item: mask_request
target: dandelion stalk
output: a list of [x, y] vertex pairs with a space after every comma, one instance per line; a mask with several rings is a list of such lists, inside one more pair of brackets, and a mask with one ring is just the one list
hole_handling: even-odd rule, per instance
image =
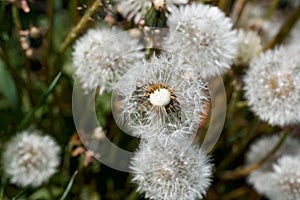
[[291, 13], [285, 22], [282, 26], [277, 34], [264, 46], [263, 50], [265, 51], [271, 48], [275, 47], [275, 45], [282, 43], [293, 27], [297, 21], [300, 16], [300, 3], [295, 10]]
[[71, 1], [70, 2], [70, 7], [69, 5], [70, 9], [70, 13], [71, 11], [70, 15], [72, 20], [72, 24], [75, 25], [76, 25], [76, 24], [78, 21], [79, 14], [78, 13], [78, 0], [73, 0]]
[[86, 12], [77, 25], [74, 27], [72, 29], [68, 34], [60, 48], [58, 53], [58, 57], [55, 63], [59, 61], [60, 60], [60, 56], [63, 55], [66, 50], [69, 46], [79, 35], [86, 26], [91, 17], [102, 5], [101, 0], [96, 0], [93, 4]]
[[139, 194], [136, 192], [137, 188], [136, 188], [134, 189], [133, 189], [131, 193], [130, 193], [126, 199], [127, 200], [138, 200], [139, 198]]
[[266, 13], [265, 18], [266, 19], [270, 19], [271, 18], [279, 3], [279, 0], [273, 0], [270, 5]]
[[235, 151], [225, 158], [219, 165], [217, 169], [217, 171], [219, 171], [223, 169], [229, 164], [233, 161], [244, 152], [244, 151], [247, 147], [247, 146], [252, 139], [258, 135], [258, 132], [256, 131], [258, 128], [260, 124], [260, 120], [259, 119], [255, 119], [251, 126], [252, 127], [250, 131], [246, 134], [246, 136], [242, 138], [242, 141], [238, 142], [238, 145]]
[[20, 31], [22, 29], [21, 24], [20, 18], [17, 6], [15, 5], [17, 4], [13, 4], [12, 7], [12, 15], [14, 23], [18, 31]]
[[[50, 57], [50, 53], [52, 48], [52, 40], [53, 32], [54, 14], [54, 0], [48, 0], [47, 3], [47, 12], [48, 26], [47, 39], [47, 44], [45, 50], [45, 58], [49, 58]], [[48, 67], [46, 68], [50, 71], [49, 63], [46, 63]], [[50, 72], [48, 72], [48, 80], [50, 77]]]
[[231, 18], [234, 22], [236, 26], [242, 14], [244, 9], [247, 2], [246, 0], [237, 0], [234, 5], [233, 11], [231, 17]]
[[238, 167], [236, 170], [228, 172], [221, 174], [221, 178], [230, 180], [231, 179], [236, 179], [244, 177], [248, 175], [252, 172], [257, 169], [267, 161], [281, 146], [282, 145], [289, 134], [288, 130], [287, 132], [286, 130], [278, 142], [274, 147], [266, 156], [256, 163], [246, 168], [242, 167]]
[[226, 13], [226, 15], [229, 14], [230, 8], [229, 10], [231, 3], [232, 5], [232, 0], [219, 0], [218, 5], [218, 6], [222, 11]]

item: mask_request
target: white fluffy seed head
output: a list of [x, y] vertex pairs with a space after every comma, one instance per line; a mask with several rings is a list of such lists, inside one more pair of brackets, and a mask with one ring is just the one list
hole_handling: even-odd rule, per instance
[[233, 25], [229, 18], [227, 18], [223, 12], [217, 8], [199, 3], [194, 3], [190, 5], [181, 6], [173, 11], [167, 20], [167, 24], [171, 30], [169, 36], [163, 41], [163, 48], [167, 50], [175, 53], [183, 57], [194, 65], [202, 75], [205, 78], [210, 78], [214, 76], [219, 75], [229, 69], [236, 55], [237, 47], [236, 31], [232, 29]]
[[[274, 171], [272, 174], [274, 178], [273, 178], [272, 182], [274, 182], [275, 187], [272, 187], [272, 190], [269, 195], [270, 197], [271, 199], [278, 200], [284, 199], [293, 200], [300, 199], [300, 160], [299, 155], [295, 156], [284, 156], [280, 158], [276, 164], [274, 164]], [[271, 197], [270, 194], [271, 194], [273, 195]]]
[[138, 188], [138, 191], [145, 194], [145, 197], [150, 199], [175, 200], [179, 199], [184, 200], [201, 199], [205, 195], [210, 183], [210, 179], [212, 167], [208, 161], [208, 157], [196, 146], [184, 146], [184, 141], [179, 145], [178, 143], [167, 146], [161, 146], [155, 142], [142, 143], [139, 149], [136, 153], [131, 162], [131, 167], [133, 175], [133, 183], [137, 184]]
[[34, 130], [30, 131], [24, 131], [15, 136], [8, 144], [3, 154], [2, 160], [3, 168], [5, 173], [8, 177], [11, 183], [15, 184], [21, 187], [36, 187], [47, 181], [55, 173], [60, 160], [58, 155], [60, 148], [53, 139], [48, 136], [43, 136], [40, 131]]
[[128, 33], [121, 30], [103, 27], [100, 29], [91, 29], [83, 36], [77, 40], [74, 46], [74, 52], [72, 53], [74, 66], [76, 69], [75, 76], [80, 82], [83, 89], [88, 92], [99, 88], [99, 93], [101, 94], [105, 91], [110, 92], [113, 88], [115, 84], [124, 73], [138, 60], [144, 57], [144, 54], [139, 50], [143, 47], [139, 43], [138, 39], [131, 37]]
[[182, 59], [178, 59], [174, 54], [162, 54], [158, 57], [154, 56], [148, 61], [145, 60], [143, 63], [136, 63], [132, 70], [128, 71], [118, 83], [115, 90], [114, 95], [118, 105], [118, 110], [114, 111], [114, 117], [118, 125], [124, 130], [130, 134], [143, 138], [148, 138], [155, 135], [159, 136], [167, 130], [173, 131], [186, 126], [193, 130], [197, 129], [199, 124], [199, 117], [204, 111], [204, 102], [209, 100], [206, 94], [207, 86], [199, 74], [191, 72], [188, 78], [186, 74], [193, 67]]
[[273, 168], [270, 171], [258, 174], [255, 184], [253, 185], [256, 190], [261, 194], [267, 197], [272, 200], [296, 200], [300, 199], [300, 160], [299, 155], [292, 156], [288, 155], [284, 155], [279, 158], [277, 162], [273, 164]]
[[252, 111], [256, 113], [263, 121], [267, 121], [269, 124], [282, 126], [300, 124], [300, 90], [299, 79], [300, 73], [299, 69], [300, 61], [296, 52], [293, 52], [289, 47], [281, 47], [276, 49], [268, 51], [253, 59], [250, 64], [249, 68], [244, 79], [245, 85], [244, 87], [245, 91], [245, 96]]
[[165, 106], [169, 104], [171, 100], [171, 95], [168, 89], [162, 88], [163, 89], [159, 89], [155, 90], [152, 94], [151, 92], [149, 99], [151, 104], [155, 106]]
[[262, 50], [261, 39], [255, 32], [251, 31], [246, 31], [242, 29], [239, 29], [237, 39], [238, 37], [238, 49], [237, 54], [234, 61], [236, 65], [245, 65], [249, 64], [249, 63], [253, 57], [257, 56]]
[[[278, 150], [258, 169], [251, 173], [247, 178], [248, 183], [254, 187], [256, 191], [261, 194], [269, 196], [277, 192], [277, 191], [281, 191], [278, 185], [275, 184], [280, 182], [274, 179], [274, 165], [284, 156], [298, 156], [300, 153], [300, 142], [294, 138], [287, 137], [284, 142]], [[250, 148], [246, 155], [246, 164], [251, 165], [258, 162], [266, 156], [276, 145], [280, 139], [280, 135], [275, 135], [271, 136], [266, 136], [253, 143]], [[272, 199], [276, 200], [283, 199], [290, 199], [288, 198], [278, 198], [275, 196], [282, 197], [275, 194]]]

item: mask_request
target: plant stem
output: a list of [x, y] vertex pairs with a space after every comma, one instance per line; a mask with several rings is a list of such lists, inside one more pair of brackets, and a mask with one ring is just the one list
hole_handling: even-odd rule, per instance
[[139, 195], [136, 190], [136, 188], [134, 188], [131, 193], [130, 193], [126, 199], [127, 200], [138, 200], [139, 199]]
[[77, 10], [78, 6], [78, 0], [72, 0], [69, 5], [70, 13], [71, 13], [70, 16], [72, 20], [72, 25], [76, 25], [78, 21], [78, 8]]
[[47, 42], [46, 42], [44, 58], [45, 58], [45, 63], [47, 70], [47, 82], [49, 85], [51, 77], [50, 73], [51, 69], [50, 64], [50, 54], [52, 50], [52, 41], [53, 33], [54, 15], [54, 0], [47, 0], [47, 11], [48, 29], [46, 39]]
[[237, 0], [234, 5], [233, 11], [231, 17], [231, 18], [233, 21], [235, 25], [236, 27], [242, 14], [244, 9], [247, 2], [246, 0]]
[[238, 167], [236, 170], [223, 173], [224, 174], [221, 174], [220, 178], [229, 180], [241, 178], [246, 176], [252, 172], [257, 169], [267, 161], [281, 146], [282, 145], [289, 134], [288, 130], [287, 132], [286, 130], [278, 142], [270, 152], [263, 158], [259, 161], [246, 168], [242, 167]]
[[222, 170], [229, 164], [244, 152], [244, 151], [251, 140], [258, 135], [257, 130], [260, 124], [260, 120], [259, 119], [255, 119], [255, 120], [251, 125], [252, 128], [251, 129], [242, 140], [243, 141], [238, 142], [239, 145], [238, 145], [236, 150], [232, 153], [227, 156], [218, 166], [216, 171], [220, 171]]
[[68, 34], [64, 41], [59, 50], [58, 55], [54, 63], [54, 66], [57, 66], [60, 62], [61, 57], [67, 49], [72, 42], [76, 39], [85, 27], [93, 14], [102, 6], [101, 0], [96, 0], [90, 8], [89, 8], [81, 19], [76, 26], [72, 28], [72, 29]]
[[230, 7], [232, 3], [232, 0], [219, 0], [218, 2], [218, 6], [222, 11], [226, 13], [226, 15], [228, 15], [230, 11]]
[[265, 15], [265, 19], [270, 19], [271, 18], [279, 3], [279, 0], [273, 0], [270, 5]]
[[297, 8], [291, 13], [276, 35], [264, 46], [263, 50], [265, 51], [274, 47], [275, 47], [275, 45], [282, 43], [293, 27], [297, 21], [300, 16], [300, 3]]
[[13, 20], [17, 30], [18, 31], [22, 30], [20, 18], [19, 14], [18, 9], [15, 3], [13, 4], [12, 5], [12, 14]]

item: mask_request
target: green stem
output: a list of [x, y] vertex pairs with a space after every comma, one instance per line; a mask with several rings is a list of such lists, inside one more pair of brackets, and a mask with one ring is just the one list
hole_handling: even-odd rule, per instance
[[47, 13], [48, 25], [48, 29], [46, 39], [47, 40], [45, 48], [45, 55], [44, 53], [45, 59], [45, 64], [47, 67], [48, 72], [47, 75], [47, 81], [49, 84], [51, 78], [50, 71], [51, 69], [49, 61], [50, 61], [50, 54], [52, 50], [52, 41], [53, 33], [54, 15], [54, 0], [48, 0], [47, 3]]
[[138, 200], [139, 199], [139, 195], [136, 191], [136, 188], [134, 188], [131, 193], [130, 193], [126, 199], [127, 200]]
[[72, 29], [68, 34], [60, 48], [56, 59], [54, 63], [54, 66], [58, 66], [59, 65], [61, 61], [61, 57], [65, 52], [71, 43], [76, 39], [86, 26], [88, 22], [89, 22], [91, 17], [102, 5], [101, 0], [96, 0], [90, 8], [89, 8], [81, 19], [76, 26], [72, 28]]
[[12, 5], [12, 15], [14, 23], [17, 29], [17, 31], [23, 30], [22, 29], [21, 22], [17, 6], [14, 2]]
[[71, 1], [70, 2], [70, 6], [69, 10], [70, 8], [70, 14], [71, 12], [70, 16], [72, 20], [72, 25], [76, 25], [78, 21], [78, 14], [79, 16], [78, 12], [78, 8], [77, 10], [78, 6], [78, 0], [73, 0]]
[[267, 20], [271, 18], [279, 3], [279, 0], [273, 0], [268, 8], [267, 12], [266, 13], [264, 18]]

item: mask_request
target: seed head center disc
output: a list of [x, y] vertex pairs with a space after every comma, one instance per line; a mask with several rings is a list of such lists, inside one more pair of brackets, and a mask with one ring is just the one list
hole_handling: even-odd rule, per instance
[[155, 90], [154, 92], [150, 94], [149, 99], [151, 104], [155, 106], [165, 106], [169, 104], [171, 100], [171, 94], [168, 89], [162, 88]]

